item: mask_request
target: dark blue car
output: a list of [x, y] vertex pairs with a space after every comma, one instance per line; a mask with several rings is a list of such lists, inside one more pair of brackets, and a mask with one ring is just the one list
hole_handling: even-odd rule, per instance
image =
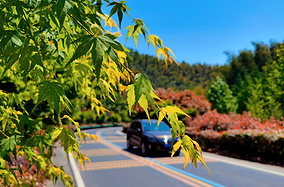
[[[171, 153], [171, 147], [172, 139], [171, 130], [169, 126], [164, 122], [162, 121], [159, 125], [159, 127], [157, 127], [158, 120], [151, 120], [151, 125], [148, 119], [142, 119], [140, 120], [136, 120], [132, 122], [128, 130], [127, 131], [127, 149], [132, 149], [133, 147], [134, 146], [139, 147], [143, 155], [149, 155], [150, 153], [159, 152]], [[179, 155], [180, 154], [180, 150], [176, 151], [175, 155]], [[175, 138], [174, 143], [179, 140], [177, 139], [179, 138]]]

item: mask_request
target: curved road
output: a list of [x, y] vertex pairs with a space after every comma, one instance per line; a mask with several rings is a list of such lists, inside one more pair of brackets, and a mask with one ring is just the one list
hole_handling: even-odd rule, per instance
[[126, 187], [130, 186], [141, 187], [155, 187], [192, 186], [196, 187], [203, 186], [208, 187], [215, 186], [258, 187], [268, 187], [266, 186], [280, 187], [284, 187], [284, 168], [255, 163], [219, 156], [214, 154], [204, 153], [204, 159], [213, 175], [211, 177], [204, 166], [196, 168], [188, 164], [184, 170], [181, 169], [184, 163], [184, 159], [183, 154], [172, 159], [168, 156], [152, 157], [144, 157], [139, 154], [139, 151], [130, 152], [126, 150], [126, 135], [121, 132], [122, 127], [116, 127], [112, 128], [88, 130], [86, 132], [99, 136], [99, 141], [95, 141], [87, 140], [87, 142], [82, 144], [81, 151], [90, 158], [91, 163], [87, 162], [85, 166], [80, 167], [80, 172], [86, 187]]

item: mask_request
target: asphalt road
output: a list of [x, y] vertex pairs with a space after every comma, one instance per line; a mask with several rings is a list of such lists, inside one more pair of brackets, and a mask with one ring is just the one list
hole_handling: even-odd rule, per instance
[[284, 168], [255, 163], [229, 158], [208, 153], [204, 153], [204, 159], [213, 175], [211, 177], [204, 166], [196, 168], [189, 165], [183, 170], [184, 159], [183, 154], [172, 159], [168, 156], [142, 157], [138, 150], [130, 152], [126, 150], [126, 138], [125, 134], [121, 132], [121, 127], [90, 130], [85, 131], [94, 134], [100, 137], [99, 141], [93, 141], [89, 140], [82, 144], [81, 151], [90, 158], [91, 163], [87, 162], [86, 165], [81, 167], [78, 165], [82, 177], [86, 187], [126, 187], [130, 186], [139, 187], [157, 187], [161, 186], [166, 187], [191, 186], [206, 186], [253, 187], [284, 187]]

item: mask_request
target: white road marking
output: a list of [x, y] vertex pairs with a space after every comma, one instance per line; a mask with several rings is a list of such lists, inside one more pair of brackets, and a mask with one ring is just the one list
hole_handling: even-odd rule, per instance
[[75, 179], [75, 182], [77, 187], [85, 187], [85, 185], [83, 181], [82, 177], [77, 166], [74, 158], [71, 152], [69, 152], [69, 161], [71, 168], [72, 171]]
[[116, 133], [121, 136], [125, 136], [126, 134], [119, 130], [117, 130]]

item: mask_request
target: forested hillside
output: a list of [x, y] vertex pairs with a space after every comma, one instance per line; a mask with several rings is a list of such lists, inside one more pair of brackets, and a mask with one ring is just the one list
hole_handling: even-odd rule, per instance
[[[272, 116], [278, 119], [283, 115], [284, 107], [280, 104], [283, 103], [281, 87], [282, 81], [281, 74], [282, 62], [280, 58], [282, 54], [280, 49], [281, 43], [273, 42], [269, 44], [251, 42], [255, 50], [240, 50], [238, 54], [225, 53], [228, 55], [228, 63], [223, 66], [214, 65], [214, 66], [199, 63], [191, 65], [185, 62], [179, 64], [169, 63], [167, 67], [157, 60], [157, 58], [152, 56], [139, 54], [138, 52], [134, 52], [129, 55], [129, 65], [132, 70], [144, 73], [153, 81], [153, 85], [155, 89], [160, 88], [170, 88], [176, 91], [188, 90], [192, 90], [198, 95], [205, 95], [213, 105], [212, 107], [222, 113], [236, 112], [241, 114], [244, 111], [251, 111], [254, 116], [264, 119], [268, 119]], [[218, 102], [208, 98], [208, 87], [218, 76], [224, 80], [224, 84], [227, 84], [229, 90], [223, 90], [219, 92], [231, 94], [232, 96], [226, 95], [226, 98], [223, 99], [218, 96]], [[220, 111], [217, 106], [223, 107]]]
[[172, 64], [169, 63], [167, 68], [162, 61], [159, 62], [156, 57], [145, 55], [140, 54], [137, 52], [133, 52], [130, 56], [130, 67], [133, 71], [137, 71], [146, 74], [153, 83], [154, 88], [158, 88], [161, 87], [166, 89], [171, 88], [175, 90], [185, 90], [189, 89], [194, 91], [198, 95], [202, 94], [205, 95], [207, 88], [211, 81], [215, 79], [218, 75], [223, 77], [224, 72], [228, 71], [228, 66], [223, 66], [221, 67], [216, 65], [212, 66], [205, 64], [197, 63], [199, 64], [190, 65], [185, 62], [183, 62], [178, 65], [174, 63]]

